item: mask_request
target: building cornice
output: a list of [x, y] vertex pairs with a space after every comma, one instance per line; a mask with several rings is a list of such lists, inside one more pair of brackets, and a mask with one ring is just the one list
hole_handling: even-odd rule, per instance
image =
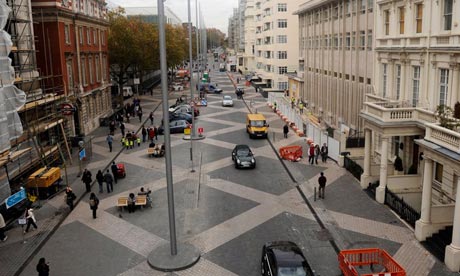
[[105, 26], [109, 26], [108, 20], [102, 18], [98, 18], [90, 16], [80, 13], [76, 13], [72, 11], [61, 8], [54, 6], [56, 7], [48, 7], [44, 8], [38, 7], [33, 7], [33, 11], [36, 12], [33, 17], [35, 22], [52, 22], [56, 21], [59, 17], [83, 21]]

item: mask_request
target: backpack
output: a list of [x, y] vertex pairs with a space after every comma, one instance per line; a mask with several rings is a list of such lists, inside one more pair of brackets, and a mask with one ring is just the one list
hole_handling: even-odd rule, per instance
[[94, 199], [90, 199], [89, 203], [91, 207], [97, 207], [97, 206], [99, 202], [96, 198]]

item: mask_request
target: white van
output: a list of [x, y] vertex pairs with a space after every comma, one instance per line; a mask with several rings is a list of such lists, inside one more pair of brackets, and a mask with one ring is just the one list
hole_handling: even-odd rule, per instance
[[132, 97], [134, 94], [131, 87], [127, 86], [123, 87], [123, 97], [125, 98]]

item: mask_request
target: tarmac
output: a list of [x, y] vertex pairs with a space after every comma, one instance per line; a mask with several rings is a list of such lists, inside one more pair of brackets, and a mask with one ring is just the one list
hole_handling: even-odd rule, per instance
[[[106, 251], [112, 253], [124, 252], [124, 260], [111, 260], [106, 256], [94, 255], [92, 246], [81, 252], [71, 253], [86, 255], [90, 258], [100, 258], [101, 270], [80, 275], [250, 275], [242, 268], [231, 269], [221, 258], [234, 247], [244, 246], [244, 239], [255, 239], [258, 227], [264, 227], [267, 223], [281, 225], [285, 219], [303, 224], [302, 219], [315, 220], [315, 216], [324, 223], [324, 228], [318, 227], [313, 230], [320, 241], [327, 243], [332, 239], [338, 249], [383, 245], [406, 270], [408, 276], [434, 275], [439, 276], [459, 274], [448, 271], [445, 265], [425, 250], [415, 238], [413, 229], [403, 222], [387, 206], [377, 203], [362, 190], [358, 181], [347, 171], [331, 161], [315, 166], [306, 165], [304, 160], [300, 162], [284, 162], [295, 182], [296, 190], [279, 184], [278, 189], [267, 191], [265, 186], [248, 181], [231, 179], [210, 181], [227, 172], [222, 168], [229, 165], [226, 159], [207, 160], [202, 169], [207, 173], [204, 189], [209, 193], [224, 192], [235, 201], [235, 208], [227, 220], [217, 222], [211, 227], [204, 227], [184, 236], [187, 240], [204, 252], [204, 257], [193, 267], [184, 271], [170, 274], [152, 271], [145, 260], [154, 247], [164, 245], [167, 234], [165, 229], [156, 226], [155, 235], [135, 217], [124, 219], [108, 205], [113, 196], [103, 194], [97, 221], [89, 218], [89, 210], [86, 202], [88, 195], [82, 182], [78, 176], [79, 171], [77, 151], [73, 150], [72, 165], [67, 166], [67, 179], [78, 198], [73, 212], [69, 212], [62, 193], [41, 203], [35, 212], [39, 228], [23, 236], [21, 228], [17, 225], [7, 231], [8, 241], [0, 243], [0, 276], [21, 275], [30, 275], [38, 257], [38, 252], [49, 249], [48, 240], [55, 234], [58, 242], [52, 245], [65, 247], [80, 242], [71, 233], [85, 235], [85, 243], [104, 246]], [[287, 139], [283, 139], [282, 126], [286, 123], [266, 105], [266, 100], [251, 87], [247, 87], [244, 97], [253, 110], [266, 114], [272, 132], [269, 137], [270, 146], [262, 145], [256, 148], [258, 158], [270, 164], [279, 164], [271, 149], [294, 144], [304, 144], [304, 138], [298, 136], [291, 130]], [[221, 148], [230, 148], [238, 137], [228, 134], [241, 125], [240, 113], [231, 118], [223, 112], [220, 117], [200, 116], [200, 120], [209, 122], [204, 143]], [[108, 127], [100, 127], [91, 133], [93, 144], [93, 153], [88, 163], [83, 164], [92, 172], [94, 180], [97, 170], [107, 168], [113, 160], [119, 160], [122, 147], [118, 142], [121, 135], [116, 131], [113, 153], [109, 151], [105, 139], [108, 132]], [[160, 121], [162, 111], [154, 109], [160, 104], [161, 96], [158, 88], [153, 95], [140, 95], [145, 120], [141, 122], [136, 118], [132, 118], [129, 124], [125, 123], [127, 130], [138, 131], [142, 122], [150, 123], [147, 118], [150, 111], [155, 111], [155, 123]], [[197, 178], [187, 173], [176, 175], [174, 180], [184, 186], [186, 200], [183, 204], [196, 205], [196, 195], [187, 192], [195, 189], [196, 181], [184, 181]], [[316, 180], [322, 170], [327, 177], [326, 200], [314, 200]], [[336, 254], [322, 244], [316, 250], [325, 250], [324, 254], [332, 254], [330, 270], [325, 270], [321, 275], [337, 275]], [[153, 183], [153, 191], [160, 191], [164, 186], [164, 174], [154, 173], [148, 177]], [[125, 152], [121, 161], [133, 164], [139, 155], [136, 151]], [[139, 168], [151, 168], [161, 171], [164, 165], [158, 162], [153, 165], [141, 164], [137, 167], [128, 167], [128, 171], [134, 171]], [[299, 190], [308, 198], [312, 212], [307, 212], [304, 201], [299, 200]], [[184, 141], [180, 139], [172, 139], [173, 146], [179, 149]], [[120, 188], [125, 192], [137, 188], [137, 186], [123, 188], [115, 186], [115, 193]], [[218, 127], [219, 123], [228, 125], [224, 131]], [[232, 80], [236, 79], [237, 73], [228, 73]], [[165, 200], [154, 207], [167, 206]], [[188, 166], [175, 163], [176, 168]], [[188, 91], [175, 92], [176, 96]], [[184, 220], [186, 225], [195, 222]], [[97, 192], [97, 184], [91, 189]], [[238, 180], [241, 185], [234, 185]], [[124, 271], [125, 266], [131, 269]], [[364, 240], [368, 242], [360, 244]]]

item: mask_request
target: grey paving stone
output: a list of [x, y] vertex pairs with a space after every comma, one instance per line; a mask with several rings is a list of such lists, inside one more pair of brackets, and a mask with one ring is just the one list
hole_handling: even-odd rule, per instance
[[256, 148], [268, 145], [268, 142], [263, 138], [257, 139], [253, 139], [249, 138], [249, 135], [247, 134], [245, 129], [240, 129], [242, 130], [238, 130], [217, 135], [211, 137], [214, 139], [227, 142], [229, 143], [240, 144], [244, 144], [248, 145], [252, 148]]

